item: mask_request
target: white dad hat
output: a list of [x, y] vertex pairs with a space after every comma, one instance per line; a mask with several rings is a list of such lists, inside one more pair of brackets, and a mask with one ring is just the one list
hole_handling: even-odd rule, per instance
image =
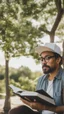
[[39, 55], [43, 52], [48, 51], [56, 53], [60, 55], [61, 57], [61, 50], [59, 46], [54, 43], [46, 43], [43, 45], [39, 46], [35, 48], [36, 53], [40, 54]]

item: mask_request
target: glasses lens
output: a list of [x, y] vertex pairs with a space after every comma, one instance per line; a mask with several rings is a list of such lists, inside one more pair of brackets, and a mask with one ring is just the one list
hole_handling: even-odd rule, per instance
[[52, 58], [56, 56], [46, 56], [45, 58], [41, 57], [40, 58], [41, 61], [45, 60], [47, 62]]

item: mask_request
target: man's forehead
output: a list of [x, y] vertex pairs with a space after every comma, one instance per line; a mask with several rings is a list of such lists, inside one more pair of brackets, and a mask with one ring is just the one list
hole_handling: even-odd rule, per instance
[[45, 55], [47, 54], [48, 55], [54, 55], [54, 52], [49, 51], [45, 51], [40, 54], [42, 55], [46, 54]]

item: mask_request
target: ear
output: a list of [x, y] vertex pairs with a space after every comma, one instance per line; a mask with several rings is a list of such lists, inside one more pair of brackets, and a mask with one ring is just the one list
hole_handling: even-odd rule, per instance
[[61, 59], [59, 56], [56, 61], [58, 65], [60, 63]]

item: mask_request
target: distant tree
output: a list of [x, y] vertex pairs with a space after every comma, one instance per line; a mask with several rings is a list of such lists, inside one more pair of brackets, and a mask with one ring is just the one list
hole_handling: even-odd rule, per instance
[[0, 65], [0, 80], [3, 80], [5, 75], [5, 67]]
[[2, 74], [0, 74], [0, 80], [3, 80], [4, 79], [4, 75]]
[[10, 83], [14, 84], [14, 85], [19, 87], [23, 89], [30, 90], [35, 90], [35, 86], [37, 81], [38, 76], [43, 74], [40, 72], [33, 72], [27, 67], [22, 67], [24, 66], [20, 67], [20, 68], [16, 70], [16, 73], [15, 70], [13, 74], [13, 71], [10, 76]]
[[32, 71], [27, 67], [23, 66], [21, 66], [18, 71], [20, 76], [22, 75], [24, 78], [28, 76], [28, 78], [31, 78]]

